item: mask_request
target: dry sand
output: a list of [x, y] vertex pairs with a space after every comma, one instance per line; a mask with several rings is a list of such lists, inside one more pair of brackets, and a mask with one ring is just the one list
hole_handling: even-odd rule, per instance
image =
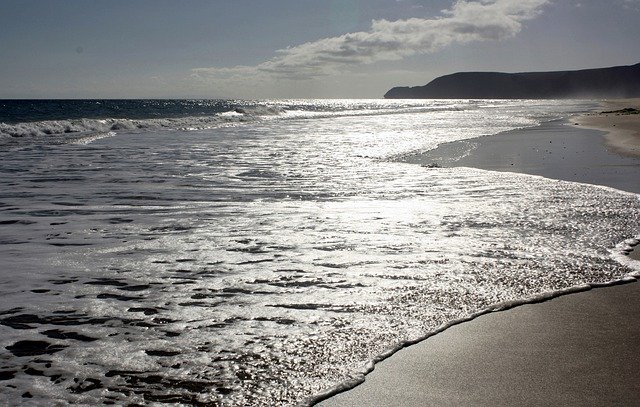
[[[450, 328], [379, 363], [363, 384], [320, 403], [322, 407], [357, 406], [576, 406], [640, 405], [640, 283], [636, 282], [559, 297], [543, 303], [520, 306], [503, 312], [490, 313]], [[502, 171], [524, 172], [558, 179], [606, 185], [640, 194], [640, 158], [636, 158], [640, 131], [640, 114], [633, 117], [598, 114], [576, 119], [580, 126], [553, 123], [534, 129], [504, 133], [468, 143], [450, 143], [424, 155], [406, 158], [410, 162], [451, 166], [467, 166]], [[611, 110], [633, 107], [639, 100], [607, 102]], [[584, 127], [608, 131], [606, 141], [614, 149], [603, 149], [602, 132], [587, 131]], [[631, 256], [640, 261], [639, 245]], [[446, 161], [447, 154], [458, 158]], [[471, 149], [471, 155], [461, 154]]]
[[[640, 157], [640, 99], [624, 99], [604, 102], [605, 111], [582, 116], [575, 118], [575, 122], [579, 125], [584, 127], [606, 131], [605, 137], [608, 145], [615, 149], [620, 154]], [[632, 114], [620, 112], [621, 109], [632, 108], [637, 110]]]

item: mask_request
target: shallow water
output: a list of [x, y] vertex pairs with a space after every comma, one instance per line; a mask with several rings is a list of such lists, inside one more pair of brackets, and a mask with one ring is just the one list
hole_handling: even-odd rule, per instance
[[43, 135], [16, 143], [0, 156], [0, 271], [0, 374], [4, 387], [0, 394], [3, 403], [54, 401], [85, 404], [170, 402], [187, 404], [262, 405], [296, 405], [359, 374], [373, 358], [405, 341], [420, 338], [443, 324], [505, 301], [514, 301], [581, 284], [617, 280], [633, 270], [613, 260], [609, 249], [640, 231], [640, 202], [636, 195], [609, 189], [524, 175], [459, 168], [427, 168], [393, 161], [405, 154], [431, 149], [441, 142], [475, 137], [533, 124], [586, 107], [573, 103], [497, 102], [487, 105], [461, 100], [454, 109], [390, 107], [372, 112], [371, 105], [330, 110], [319, 106], [282, 117], [247, 121], [198, 131], [170, 130], [122, 131], [84, 143], [46, 143]]

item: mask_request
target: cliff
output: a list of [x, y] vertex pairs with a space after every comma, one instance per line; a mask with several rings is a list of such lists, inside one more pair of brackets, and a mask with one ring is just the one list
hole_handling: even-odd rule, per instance
[[405, 99], [409, 98], [422, 99], [432, 98], [437, 99], [534, 99], [593, 98], [623, 98], [640, 97], [640, 63], [632, 66], [622, 66], [607, 68], [570, 71], [515, 73], [483, 72], [463, 72], [439, 77], [424, 86], [414, 87], [394, 87], [383, 96], [388, 99]]

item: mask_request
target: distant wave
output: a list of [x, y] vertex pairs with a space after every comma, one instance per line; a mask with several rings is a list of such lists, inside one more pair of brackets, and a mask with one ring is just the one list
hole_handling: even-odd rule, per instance
[[39, 137], [51, 135], [57, 135], [99, 132], [103, 133], [113, 131], [118, 132], [144, 130], [171, 129], [176, 130], [206, 129], [218, 126], [222, 124], [239, 122], [249, 120], [246, 115], [230, 115], [218, 114], [214, 116], [174, 118], [142, 119], [94, 119], [60, 120], [45, 121], [11, 124], [0, 123], [0, 137]]
[[114, 132], [108, 132], [106, 133], [97, 133], [82, 137], [78, 138], [74, 141], [73, 140], [73, 144], [77, 144], [84, 145], [92, 143], [94, 141], [105, 138], [114, 136], [117, 134]]
[[0, 123], [0, 140], [14, 139], [36, 139], [48, 137], [48, 141], [55, 144], [71, 142], [76, 142], [80, 139], [101, 138], [112, 133], [133, 132], [151, 130], [178, 130], [187, 131], [204, 130], [232, 124], [277, 118], [284, 119], [326, 118], [330, 117], [361, 116], [412, 113], [423, 113], [431, 111], [452, 110], [460, 109], [456, 107], [443, 107], [407, 106], [381, 109], [369, 106], [360, 106], [354, 109], [329, 110], [306, 110], [300, 106], [296, 106], [291, 109], [275, 105], [253, 105], [236, 107], [226, 111], [207, 116], [172, 117], [141, 119], [114, 118], [98, 119], [83, 118], [79, 119], [51, 120], [17, 123], [13, 124], [5, 123]]
[[244, 107], [238, 107], [233, 110], [234, 113], [247, 115], [254, 116], [269, 116], [278, 115], [286, 113], [286, 111], [284, 108], [277, 106], [261, 105], [256, 106]]
[[[140, 100], [133, 101], [39, 101], [43, 106], [22, 106], [22, 101], [10, 101], [0, 106], [14, 113], [3, 116], [7, 121], [0, 123], [0, 147], [8, 150], [28, 148], [35, 146], [75, 144], [86, 144], [103, 138], [130, 133], [168, 131], [200, 131], [261, 121], [314, 120], [355, 117], [403, 115], [445, 114], [449, 112], [463, 111], [469, 113], [484, 109], [496, 109], [507, 108], [517, 102], [505, 100], [493, 101], [460, 100], [456, 101], [420, 100], [291, 100], [219, 101], [202, 102], [194, 101], [164, 101]], [[528, 119], [521, 122], [519, 126], [530, 126], [547, 118], [556, 118], [557, 113], [548, 112], [548, 103], [543, 110], [529, 104]], [[107, 104], [109, 108], [96, 112], [86, 106], [93, 108], [95, 103]], [[90, 116], [109, 113], [115, 116]], [[509, 120], [509, 115], [496, 117]], [[567, 109], [561, 103], [559, 110]], [[44, 113], [35, 115], [31, 110]], [[22, 117], [22, 121], [10, 121]], [[202, 112], [205, 107], [211, 111]], [[43, 120], [31, 120], [36, 117]], [[86, 117], [78, 116], [87, 113]]]

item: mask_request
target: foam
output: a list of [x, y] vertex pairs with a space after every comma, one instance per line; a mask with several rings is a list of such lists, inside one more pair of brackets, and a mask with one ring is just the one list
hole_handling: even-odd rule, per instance
[[211, 116], [197, 117], [149, 119], [91, 119], [69, 120], [57, 120], [12, 124], [0, 123], [0, 138], [40, 138], [57, 135], [72, 135], [92, 133], [126, 132], [133, 131], [168, 129], [168, 130], [205, 129], [213, 128], [223, 124], [242, 122], [248, 120], [244, 114], [220, 114]]
[[[444, 114], [463, 111], [468, 112], [477, 111], [487, 106], [470, 101], [450, 101], [443, 103], [436, 101], [340, 101], [324, 101], [283, 100], [279, 101], [249, 101], [233, 103], [226, 103], [226, 110], [213, 114], [201, 116], [171, 117], [159, 117], [139, 119], [129, 118], [89, 118], [35, 121], [16, 123], [0, 123], [0, 144], [16, 147], [32, 144], [56, 144], [81, 143], [92, 138], [96, 140], [104, 137], [99, 134], [123, 133], [164, 130], [197, 131], [212, 129], [223, 126], [266, 120], [295, 120], [349, 117], [400, 115]], [[528, 118], [514, 124], [516, 128], [536, 125], [542, 117], [554, 117], [557, 113], [538, 107], [536, 111]], [[513, 103], [506, 100], [492, 104], [488, 104], [489, 108], [512, 107]], [[514, 128], [511, 116], [506, 119], [507, 126], [497, 128], [496, 132]], [[559, 112], [567, 108], [563, 105], [559, 105]], [[485, 134], [476, 134], [471, 137], [477, 137]]]
[[442, 325], [438, 328], [416, 339], [403, 341], [398, 344], [394, 347], [388, 349], [373, 359], [366, 363], [365, 367], [347, 380], [327, 390], [317, 394], [304, 400], [299, 406], [312, 406], [338, 394], [348, 391], [363, 383], [366, 379], [366, 375], [372, 372], [375, 368], [376, 364], [385, 360], [404, 348], [417, 344], [442, 332], [452, 327], [462, 323], [468, 322], [486, 314], [508, 310], [520, 306], [538, 303], [550, 300], [565, 295], [588, 291], [597, 288], [602, 288], [637, 282], [637, 278], [640, 278], [640, 266], [639, 271], [631, 273], [622, 278], [603, 283], [590, 283], [553, 291], [546, 292], [520, 300], [508, 301], [496, 304], [466, 317], [453, 320]]
[[[103, 141], [89, 148], [34, 148], [3, 155], [4, 185], [1, 253], [4, 312], [0, 347], [15, 347], [18, 340], [46, 341], [68, 347], [52, 356], [50, 369], [38, 362], [30, 365], [48, 375], [63, 375], [58, 383], [45, 379], [32, 400], [100, 404], [108, 394], [116, 404], [143, 403], [143, 396], [127, 391], [133, 387], [157, 398], [174, 391], [185, 403], [208, 392], [226, 405], [269, 405], [275, 400], [288, 405], [342, 382], [351, 387], [381, 359], [421, 337], [478, 310], [510, 306], [509, 300], [572, 285], [618, 278], [628, 271], [610, 258], [606, 249], [636, 233], [640, 220], [625, 215], [639, 206], [636, 197], [608, 190], [545, 179], [461, 168], [426, 171], [418, 166], [369, 159], [367, 155], [387, 156], [432, 142], [430, 137], [470, 137], [520, 122], [501, 118], [499, 126], [482, 112], [449, 110], [411, 115], [388, 115], [371, 103], [369, 116], [355, 116], [351, 107], [329, 111], [318, 101], [319, 108], [292, 109], [293, 103], [278, 105], [288, 112], [261, 117], [228, 109], [216, 131], [170, 133], [180, 120], [173, 120], [160, 130], [107, 130]], [[34, 383], [24, 371], [25, 360], [9, 356], [2, 365], [17, 372], [16, 388], [0, 395], [0, 401], [17, 398]], [[99, 339], [87, 343], [41, 335], [52, 329]], [[74, 378], [90, 387], [93, 380], [100, 380], [105, 388], [70, 395]], [[330, 120], [306, 120], [304, 111], [338, 117]], [[91, 141], [94, 134], [77, 133], [72, 139]], [[100, 125], [110, 126], [109, 119], [100, 119]], [[13, 329], [21, 324], [35, 329]], [[130, 131], [136, 135], [112, 137]], [[500, 108], [494, 114], [510, 115]]]
[[634, 253], [640, 250], [640, 234], [619, 243], [611, 252], [613, 258], [620, 263], [634, 270], [630, 275], [635, 278], [640, 278], [640, 260], [636, 260], [628, 255], [633, 251]]
[[111, 131], [110, 132], [100, 133], [98, 133], [84, 137], [82, 137], [74, 141], [73, 140], [73, 144], [84, 145], [86, 145], [98, 140], [106, 138], [115, 136], [116, 134], [115, 132]]
[[[133, 119], [121, 118], [52, 120], [28, 122], [11, 124], [5, 123], [0, 123], [0, 142], [15, 139], [39, 140], [43, 143], [59, 144], [68, 142], [81, 144], [91, 140], [96, 140], [119, 133], [162, 130], [197, 131], [211, 129], [221, 126], [275, 118], [296, 119], [324, 118], [338, 116], [353, 116], [387, 114], [408, 113], [416, 110], [393, 111], [385, 110], [362, 110], [328, 111], [288, 110], [283, 107], [266, 105], [246, 106], [208, 116], [197, 116], [170, 118]], [[434, 109], [424, 109], [420, 111], [430, 111]]]
[[[467, 322], [486, 314], [508, 310], [519, 306], [544, 302], [565, 295], [587, 291], [597, 288], [603, 288], [637, 282], [640, 277], [640, 260], [636, 260], [628, 256], [630, 252], [640, 250], [640, 233], [622, 241], [609, 250], [610, 258], [632, 270], [620, 278], [604, 282], [597, 282], [581, 284], [556, 290], [548, 291], [516, 300], [500, 302], [464, 317], [452, 320], [416, 339], [402, 341], [381, 353], [371, 360], [367, 362], [362, 370], [352, 375], [348, 380], [306, 399], [299, 405], [312, 406], [338, 394], [348, 391], [363, 383], [366, 379], [366, 375], [372, 372], [378, 363], [385, 360], [404, 348], [417, 344], [456, 325]], [[518, 177], [555, 181], [559, 183], [575, 184], [610, 192], [616, 194], [636, 197], [640, 201], [640, 194], [624, 191], [604, 185], [597, 185], [585, 183], [556, 180], [537, 175], [525, 174], [513, 174]], [[489, 173], [493, 171], [477, 169], [472, 170]]]

